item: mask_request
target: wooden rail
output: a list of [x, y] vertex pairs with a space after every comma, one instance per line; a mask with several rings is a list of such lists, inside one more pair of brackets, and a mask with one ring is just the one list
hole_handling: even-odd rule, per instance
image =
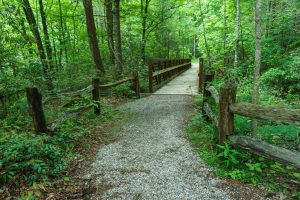
[[162, 60], [149, 60], [148, 63], [148, 74], [149, 88], [149, 92], [152, 93], [158, 89], [177, 76], [191, 67], [191, 59], [174, 59], [172, 60], [166, 59]]
[[58, 119], [51, 123], [47, 125], [43, 109], [43, 103], [46, 101], [42, 101], [42, 96], [39, 92], [37, 88], [27, 88], [26, 90], [28, 102], [29, 109], [29, 113], [32, 117], [34, 126], [37, 133], [49, 133], [54, 130], [62, 123], [68, 119], [74, 117], [78, 116], [79, 114], [88, 110], [91, 108], [94, 108], [94, 113], [98, 116], [101, 112], [100, 97], [100, 90], [115, 87], [123, 83], [128, 82], [132, 82], [132, 88], [135, 92], [137, 98], [140, 98], [140, 88], [138, 72], [134, 71], [131, 77], [126, 78], [115, 82], [103, 85], [98, 84], [100, 83], [99, 78], [92, 78], [92, 84], [87, 87], [77, 91], [56, 95], [56, 96], [60, 97], [66, 95], [70, 97], [81, 95], [82, 93], [91, 92], [92, 94], [93, 105], [87, 105], [75, 110], [67, 112], [61, 119]]
[[[203, 97], [202, 112], [205, 118], [213, 123], [218, 129], [218, 143], [222, 145], [227, 138], [233, 145], [251, 152], [268, 158], [287, 165], [291, 165], [300, 170], [300, 153], [293, 152], [289, 150], [275, 146], [251, 137], [245, 136], [234, 136], [234, 115], [236, 114], [256, 119], [268, 120], [279, 123], [300, 124], [300, 109], [291, 109], [278, 106], [265, 106], [242, 102], [236, 103], [236, 97], [237, 85], [225, 84], [221, 86], [219, 95], [218, 91], [211, 85], [213, 78], [213, 74], [205, 74], [204, 60], [200, 59], [200, 70], [198, 70], [204, 74], [199, 75], [199, 92], [203, 91]], [[219, 108], [219, 114], [218, 119], [214, 114], [207, 100], [207, 99], [212, 96]]]

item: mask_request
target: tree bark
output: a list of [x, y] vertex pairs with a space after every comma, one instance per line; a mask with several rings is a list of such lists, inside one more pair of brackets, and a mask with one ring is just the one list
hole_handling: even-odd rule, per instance
[[235, 32], [236, 36], [235, 47], [234, 64], [234, 67], [237, 67], [238, 66], [239, 54], [238, 54], [239, 49], [239, 45], [240, 29], [240, 1], [238, 0], [236, 0], [236, 34]]
[[97, 71], [97, 75], [99, 75], [101, 70], [103, 72], [105, 71], [100, 53], [97, 36], [93, 13], [92, 0], [83, 0], [83, 2], [86, 18], [86, 22], [88, 35], [89, 43], [95, 67]]
[[49, 67], [46, 61], [46, 56], [41, 38], [38, 28], [31, 6], [29, 2], [29, 0], [24, 0], [22, 1], [23, 5], [23, 9], [27, 20], [31, 30], [33, 34], [37, 45], [38, 51], [42, 66], [43, 70], [43, 72], [47, 80], [47, 83], [46, 83], [49, 90], [51, 90], [53, 89], [51, 80], [48, 73]]
[[114, 0], [113, 9], [113, 14], [114, 28], [113, 32], [114, 32], [115, 39], [116, 63], [116, 68], [117, 76], [121, 75], [123, 70], [122, 49], [121, 38], [120, 19], [120, 0]]
[[108, 44], [109, 54], [110, 64], [113, 65], [115, 64], [114, 44], [114, 39], [113, 24], [113, 17], [112, 4], [112, 0], [105, 0], [105, 4], [106, 18], [107, 40]]
[[[259, 102], [259, 92], [260, 78], [261, 58], [261, 14], [262, 4], [261, 0], [256, 0], [255, 13], [255, 64], [253, 82], [253, 88], [252, 103], [254, 104], [258, 104]], [[255, 119], [252, 120], [253, 132], [254, 137], [257, 133], [257, 120]]]
[[211, 60], [210, 51], [207, 40], [206, 34], [206, 30], [204, 18], [204, 14], [202, 10], [201, 0], [199, 0], [199, 6], [201, 17], [202, 24], [203, 30], [203, 35], [205, 43], [205, 47], [206, 49], [207, 55], [209, 66], [210, 68], [211, 66]]
[[146, 46], [146, 28], [148, 13], [149, 4], [151, 0], [146, 0], [144, 5], [144, 0], [141, 0], [141, 4], [140, 7], [141, 11], [142, 25], [142, 30], [141, 47], [141, 58], [143, 63], [145, 63], [146, 58], [146, 54], [145, 50]]
[[224, 33], [223, 44], [224, 53], [223, 57], [224, 55], [223, 59], [224, 61], [223, 66], [226, 70], [226, 62], [227, 58], [226, 49], [227, 31], [227, 2], [228, 1], [224, 0], [223, 4], [224, 2], [224, 31], [223, 29]]
[[47, 74], [48, 68], [48, 66], [46, 62], [46, 54], [45, 54], [42, 42], [38, 28], [32, 9], [28, 0], [23, 0], [23, 7], [25, 15], [31, 30], [35, 38], [39, 54], [41, 62], [43, 66], [43, 70], [45, 74]]
[[52, 54], [52, 49], [50, 41], [50, 39], [48, 31], [46, 16], [44, 9], [43, 2], [43, 0], [39, 0], [40, 12], [42, 21], [43, 31], [45, 39], [45, 43], [46, 49], [48, 60], [49, 68], [51, 69], [53, 65]]
[[64, 25], [63, 18], [62, 7], [61, 0], [58, 0], [59, 6], [59, 12], [60, 22], [59, 20], [60, 26], [60, 64], [62, 67], [62, 58], [63, 52], [64, 50], [65, 57], [65, 61], [68, 62], [68, 54], [66, 38], [66, 30], [67, 32], [66, 22]]

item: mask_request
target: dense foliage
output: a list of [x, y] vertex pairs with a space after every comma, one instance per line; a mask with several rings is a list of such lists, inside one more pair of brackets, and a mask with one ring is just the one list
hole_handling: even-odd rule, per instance
[[[203, 56], [208, 70], [214, 71], [217, 77], [216, 88], [228, 81], [239, 83], [238, 99], [251, 102], [255, 53], [255, 30], [254, 21], [256, 0], [242, 0], [238, 6], [237, 0], [122, 0], [0, 0], [0, 155], [0, 183], [11, 185], [32, 185], [36, 182], [46, 182], [56, 177], [65, 169], [75, 154], [73, 150], [76, 140], [87, 135], [86, 130], [76, 123], [66, 122], [54, 135], [42, 135], [34, 133], [28, 111], [24, 88], [31, 86], [37, 86], [45, 99], [49, 95], [81, 89], [91, 84], [92, 77], [99, 76], [102, 84], [130, 75], [132, 70], [138, 70], [141, 78], [141, 90], [147, 93], [147, 60], [151, 58], [181, 58], [188, 57], [196, 59]], [[300, 108], [300, 0], [262, 0], [262, 40], [261, 81], [260, 88], [262, 104], [288, 104], [295, 108]], [[287, 177], [299, 178], [299, 174], [291, 175], [290, 170], [276, 164], [268, 162], [249, 154], [237, 152], [227, 145], [219, 148], [224, 150], [217, 162], [226, 169], [221, 174], [227, 177], [255, 183], [273, 176], [271, 170], [283, 174]], [[258, 136], [267, 141], [291, 149], [296, 149], [299, 144], [299, 128], [294, 126], [267, 124], [261, 123]], [[52, 121], [65, 113], [62, 100], [56, 106], [56, 102], [45, 105], [46, 119]], [[116, 96], [130, 96], [132, 92], [128, 83], [107, 92]], [[250, 122], [243, 118], [237, 118], [237, 132], [250, 133], [252, 128]], [[207, 127], [203, 130], [197, 129], [194, 133], [209, 132], [207, 140], [213, 142], [212, 127]], [[94, 105], [84, 96], [77, 105]], [[202, 151], [202, 155], [214, 152], [216, 147], [207, 146], [212, 151]], [[271, 174], [262, 174], [262, 170], [268, 169]], [[241, 170], [235, 167], [245, 161]], [[200, 144], [199, 135], [195, 134], [196, 142]], [[238, 38], [235, 29], [239, 25]], [[200, 116], [193, 121], [202, 121]], [[241, 15], [237, 20], [237, 10]], [[77, 104], [70, 106], [75, 109]], [[112, 112], [107, 112], [109, 117]]]

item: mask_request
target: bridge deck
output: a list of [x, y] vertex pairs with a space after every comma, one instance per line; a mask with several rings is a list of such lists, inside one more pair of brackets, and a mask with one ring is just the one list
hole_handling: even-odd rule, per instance
[[197, 94], [198, 86], [198, 76], [196, 72], [199, 67], [198, 68], [198, 64], [192, 64], [192, 67], [174, 79], [172, 80], [167, 84], [155, 92], [154, 94], [180, 94], [191, 95], [195, 95]]

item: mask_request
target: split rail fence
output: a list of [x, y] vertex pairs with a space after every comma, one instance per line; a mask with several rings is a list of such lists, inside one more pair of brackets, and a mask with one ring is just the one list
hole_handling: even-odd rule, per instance
[[[114, 87], [127, 82], [132, 82], [132, 88], [135, 92], [137, 98], [140, 98], [140, 88], [139, 77], [138, 72], [134, 71], [131, 77], [126, 78], [115, 82], [103, 85], [100, 85], [100, 81], [99, 78], [92, 78], [92, 84], [85, 88], [74, 92], [70, 92], [62, 94], [54, 95], [50, 96], [46, 98], [42, 101], [42, 96], [37, 87], [32, 87], [26, 88], [26, 92], [28, 103], [29, 113], [33, 120], [34, 127], [36, 132], [41, 133], [49, 133], [57, 128], [61, 124], [70, 118], [73, 118], [79, 115], [79, 114], [92, 108], [94, 108], [94, 113], [98, 116], [101, 112], [100, 97], [100, 91], [106, 89]], [[61, 118], [49, 124], [46, 123], [46, 121], [43, 109], [43, 103], [58, 98], [65, 96], [70, 97], [74, 97], [82, 95], [91, 91], [92, 95], [93, 105], [85, 106], [75, 110], [71, 111]]]
[[[284, 108], [277, 106], [267, 106], [259, 105], [243, 102], [236, 102], [237, 86], [235, 85], [226, 84], [222, 85], [219, 93], [211, 84], [214, 78], [214, 74], [205, 73], [206, 71], [203, 58], [199, 59], [199, 93], [203, 94], [202, 114], [208, 119], [218, 128], [218, 143], [222, 145], [227, 138], [232, 145], [236, 146], [254, 153], [276, 161], [286, 165], [291, 165], [300, 170], [300, 153], [295, 152], [269, 144], [254, 137], [246, 136], [234, 135], [234, 116], [239, 115], [255, 119], [268, 120], [279, 123], [283, 123], [300, 125], [300, 109], [294, 109]], [[219, 113], [218, 117], [215, 116], [207, 100], [207, 99], [212, 97], [219, 108]]]

